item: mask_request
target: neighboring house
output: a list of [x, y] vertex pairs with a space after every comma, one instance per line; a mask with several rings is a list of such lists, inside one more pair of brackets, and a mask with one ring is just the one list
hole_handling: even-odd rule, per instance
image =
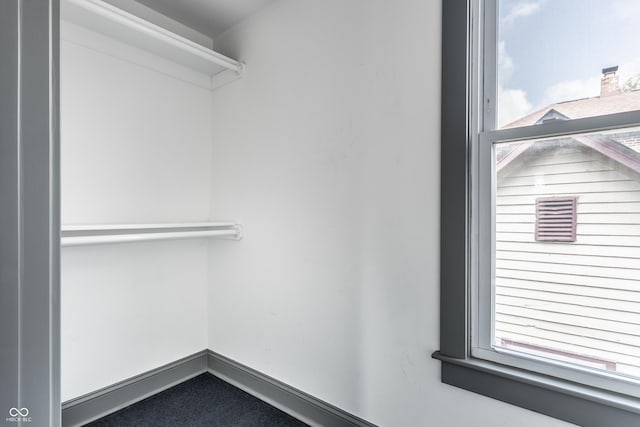
[[[517, 349], [610, 370], [640, 376], [640, 132], [630, 131], [624, 133], [588, 135], [510, 146], [497, 153], [496, 228], [495, 330], [497, 344], [507, 348]], [[618, 89], [614, 68], [604, 70], [601, 96], [551, 105], [507, 126], [512, 127], [640, 109], [640, 88], [640, 84], [622, 92]]]

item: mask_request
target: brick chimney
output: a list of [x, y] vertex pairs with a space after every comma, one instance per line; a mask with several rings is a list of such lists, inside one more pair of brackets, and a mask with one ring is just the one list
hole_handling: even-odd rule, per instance
[[619, 66], [611, 66], [613, 67], [603, 68], [602, 70], [601, 87], [601, 91], [600, 96], [603, 97], [620, 94], [620, 90], [618, 78], [616, 74]]

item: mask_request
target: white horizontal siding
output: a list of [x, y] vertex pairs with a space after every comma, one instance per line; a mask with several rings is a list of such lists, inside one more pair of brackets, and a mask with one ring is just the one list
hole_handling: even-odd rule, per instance
[[[605, 203], [628, 202], [640, 202], [640, 190], [615, 192], [599, 191], [592, 186], [586, 188], [587, 192], [565, 192], [556, 195], [571, 196], [578, 196], [579, 203]], [[538, 195], [533, 191], [526, 195], [506, 195], [502, 194], [497, 198], [497, 206], [529, 204], [535, 204], [536, 197], [546, 196], [550, 195], [541, 191]]]
[[[577, 325], [588, 328], [615, 333], [621, 333], [640, 336], [640, 329], [637, 325], [623, 322], [619, 322], [612, 320], [587, 317], [580, 315], [570, 314], [549, 310], [534, 309], [524, 306], [517, 306], [502, 304], [496, 305], [496, 315], [501, 314], [525, 318], [531, 320], [545, 320], [567, 325]], [[518, 337], [509, 337], [513, 339], [518, 340]], [[499, 322], [495, 325], [499, 329]]]
[[637, 270], [640, 263], [640, 259], [636, 258], [601, 256], [582, 255], [573, 253], [567, 254], [556, 254], [545, 252], [532, 252], [504, 251], [498, 250], [496, 253], [496, 260], [508, 260], [521, 261], [525, 259], [529, 262], [592, 266], [599, 267], [607, 267]]
[[501, 278], [499, 289], [506, 288], [510, 288], [531, 289], [539, 291], [560, 293], [571, 295], [590, 296], [598, 298], [627, 301], [640, 302], [640, 292], [631, 290], [625, 290], [578, 285], [559, 283], [553, 283], [519, 279]]
[[[569, 264], [565, 263], [530, 261], [503, 259], [496, 259], [496, 269], [502, 270], [506, 269], [519, 271], [536, 272], [543, 272], [561, 275], [568, 275], [584, 277], [585, 283], [589, 281], [588, 277], [598, 277], [624, 279], [634, 281], [640, 281], [640, 270], [633, 268], [608, 267], [579, 264]], [[562, 281], [562, 276], [558, 278]]]
[[497, 192], [498, 197], [503, 196], [513, 196], [532, 195], [539, 196], [570, 195], [596, 193], [603, 193], [640, 191], [640, 183], [635, 181], [622, 179], [617, 181], [606, 181], [595, 185], [591, 182], [574, 182], [562, 184], [534, 184], [529, 186], [507, 187], [498, 187]]
[[607, 340], [605, 348], [601, 347], [606, 343], [601, 340], [559, 332], [544, 330], [504, 323], [499, 331], [505, 332], [511, 335], [515, 334], [527, 337], [527, 342], [532, 344], [550, 347], [550, 343], [558, 343], [554, 346], [560, 345], [564, 346], [566, 350], [578, 354], [591, 356], [615, 362], [621, 362], [640, 367], [635, 346], [613, 343]]
[[571, 173], [562, 173], [546, 175], [529, 176], [515, 177], [511, 176], [500, 181], [500, 188], [512, 187], [531, 186], [532, 179], [537, 185], [565, 184], [568, 182], [580, 182], [584, 183], [591, 182], [620, 181], [621, 179], [620, 174], [613, 170], [607, 171], [583, 171]]
[[[605, 288], [616, 289], [640, 292], [640, 284], [638, 281], [613, 278], [576, 275], [561, 275], [556, 273], [546, 272], [539, 272], [522, 270], [496, 269], [496, 287], [500, 287], [500, 278], [506, 278], [546, 282], [549, 283], [556, 283]], [[616, 313], [611, 313], [612, 316]]]
[[[550, 344], [556, 346], [563, 345], [566, 349], [565, 351], [578, 355], [601, 359], [602, 360], [611, 361], [616, 363], [616, 372], [636, 377], [640, 377], [640, 367], [633, 362], [627, 363], [628, 359], [632, 361], [635, 359], [630, 356], [609, 351], [604, 351], [586, 346], [582, 346], [562, 341], [555, 341], [545, 338], [541, 338], [533, 336], [526, 336], [520, 332], [510, 331], [504, 331], [504, 334], [517, 334], [527, 338], [527, 342], [531, 344], [541, 346]], [[589, 363], [587, 366], [593, 365]]]
[[[527, 151], [499, 173], [496, 194], [496, 230], [495, 329], [496, 337], [617, 362], [619, 370], [640, 375], [640, 177], [592, 150], [574, 143], [559, 150]], [[549, 196], [577, 196], [577, 241], [569, 243], [535, 241], [535, 198]]]
[[[577, 311], [582, 312], [582, 307], [587, 308], [594, 308], [631, 313], [631, 316], [625, 317], [632, 323], [640, 320], [640, 302], [634, 301], [628, 301], [607, 297], [587, 296], [575, 293], [570, 294], [547, 290], [516, 288], [501, 286], [496, 288], [496, 294], [500, 296], [530, 300], [531, 303], [527, 302], [528, 306], [533, 307], [548, 303], [568, 304], [581, 307]], [[609, 315], [601, 313], [599, 315]], [[621, 317], [616, 320], [621, 320]]]
[[554, 254], [570, 254], [590, 256], [595, 256], [612, 257], [613, 254], [617, 258], [624, 257], [637, 259], [640, 264], [639, 250], [637, 246], [632, 246], [628, 247], [613, 245], [612, 246], [586, 245], [579, 242], [573, 243], [544, 243], [529, 240], [525, 241], [497, 241], [496, 246], [497, 250], [508, 251], [545, 253]]
[[615, 331], [607, 331], [581, 325], [576, 325], [564, 323], [558, 323], [544, 319], [533, 319], [512, 315], [496, 313], [496, 321], [502, 328], [496, 331], [498, 340], [515, 336], [520, 337], [522, 342], [534, 343], [531, 337], [546, 342], [546, 347], [551, 347], [556, 343], [556, 348], [560, 345], [565, 346], [564, 350], [595, 357], [599, 355], [605, 355], [604, 359], [617, 362], [617, 371], [636, 375], [640, 374], [640, 367], [635, 352], [640, 345], [640, 336], [622, 333]]
[[604, 308], [594, 307], [592, 302], [584, 305], [575, 304], [570, 302], [552, 302], [553, 297], [549, 295], [544, 299], [521, 298], [502, 295], [499, 294], [495, 296], [496, 306], [501, 304], [519, 307], [525, 307], [538, 310], [549, 311], [605, 320], [615, 320], [616, 322], [640, 325], [640, 313]]
[[[591, 235], [622, 236], [640, 236], [640, 225], [636, 224], [612, 223], [607, 224], [589, 223], [581, 223], [577, 225], [577, 230], [578, 240], [580, 235], [586, 236]], [[533, 234], [535, 223], [519, 222], [501, 222], [496, 225], [496, 232], [515, 233], [522, 233], [524, 229], [528, 228], [533, 242]]]
[[514, 170], [509, 173], [509, 178], [538, 176], [543, 175], [563, 174], [574, 173], [579, 173], [587, 171], [600, 172], [615, 170], [612, 166], [604, 164], [601, 160], [591, 160], [572, 162], [565, 162], [550, 164], [542, 164], [535, 166], [528, 163], [527, 168], [523, 169]]
[[[637, 212], [631, 213], [583, 213], [580, 214], [579, 223], [580, 225], [585, 224], [628, 224], [636, 227], [628, 227], [631, 229], [640, 229], [640, 216]], [[535, 224], [535, 213], [531, 213], [527, 214], [523, 213], [518, 214], [499, 214], [497, 220], [500, 223], [506, 223], [511, 222], [529, 224]]]
[[[640, 210], [640, 202], [629, 202], [587, 203], [582, 199], [577, 206], [577, 212], [580, 214], [588, 214], [597, 213], [601, 214], [606, 213], [632, 213], [637, 214]], [[496, 206], [496, 214], [531, 214], [531, 212], [535, 212], [535, 203], [532, 202], [528, 204], [508, 205], [500, 205]]]
[[570, 152], [558, 153], [551, 155], [543, 155], [527, 154], [526, 162], [528, 166], [544, 166], [557, 165], [572, 164], [580, 162], [585, 163], [589, 163], [595, 161], [599, 162], [599, 166], [607, 167], [608, 163], [602, 161], [598, 154], [591, 150], [586, 149], [584, 150], [574, 150]]
[[[631, 246], [636, 248], [640, 247], [640, 236], [619, 236], [585, 235], [579, 235], [577, 242], [583, 245], [614, 246]], [[523, 230], [523, 232], [517, 233], [496, 233], [496, 240], [503, 242], [535, 242], [532, 236], [534, 235], [527, 230]], [[543, 242], [540, 244], [545, 244], [551, 246], [557, 244], [554, 242]], [[578, 228], [580, 228], [579, 219], [578, 217]]]
[[506, 314], [496, 313], [496, 322], [518, 325], [529, 328], [535, 328], [544, 331], [551, 331], [559, 333], [565, 333], [581, 337], [586, 337], [597, 340], [602, 341], [602, 344], [596, 343], [598, 348], [605, 346], [610, 342], [616, 343], [620, 343], [636, 347], [640, 347], [640, 336], [612, 331], [606, 331], [580, 325], [561, 323], [554, 322], [546, 319], [532, 319], [524, 317]]

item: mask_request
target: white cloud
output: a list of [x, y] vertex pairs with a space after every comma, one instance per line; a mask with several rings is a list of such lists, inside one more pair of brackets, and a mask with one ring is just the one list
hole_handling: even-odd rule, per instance
[[[540, 107], [559, 102], [599, 96], [600, 92], [601, 78], [601, 74], [594, 73], [593, 75], [585, 79], [579, 79], [563, 81], [555, 84], [547, 88], [544, 93], [543, 100]], [[625, 82], [631, 77], [637, 75], [640, 71], [640, 57], [633, 59], [620, 64], [618, 73], [620, 88], [622, 88]]]
[[501, 85], [498, 88], [498, 114], [497, 121], [498, 127], [500, 127], [524, 116], [531, 112], [533, 107], [531, 103], [528, 101], [526, 92], [519, 89], [504, 89]]
[[507, 82], [513, 73], [514, 69], [514, 63], [511, 57], [508, 53], [504, 41], [500, 41], [498, 45], [498, 115], [496, 119], [499, 128], [531, 112], [532, 105], [527, 98], [527, 94], [524, 90], [518, 89], [511, 89], [505, 88]]
[[546, 105], [559, 102], [598, 96], [600, 91], [600, 76], [595, 75], [587, 79], [562, 81], [549, 87], [545, 90], [542, 104]]
[[512, 75], [514, 67], [513, 61], [511, 57], [506, 50], [505, 41], [501, 40], [498, 45], [498, 76], [500, 82], [505, 82]]
[[638, 15], [640, 14], [640, 3], [636, 0], [616, 0], [611, 5], [611, 9], [613, 18], [620, 21], [630, 21], [636, 24]]
[[530, 0], [526, 0], [518, 3], [513, 6], [506, 14], [502, 19], [502, 25], [512, 25], [516, 20], [520, 18], [529, 16], [539, 11], [541, 7], [545, 0], [540, 0], [534, 1]]
[[[640, 73], [640, 56], [635, 58], [627, 61], [621, 64], [618, 72], [621, 88], [628, 79], [637, 75]], [[639, 9], [639, 16], [640, 14], [640, 7]], [[640, 1], [638, 4], [640, 5]]]

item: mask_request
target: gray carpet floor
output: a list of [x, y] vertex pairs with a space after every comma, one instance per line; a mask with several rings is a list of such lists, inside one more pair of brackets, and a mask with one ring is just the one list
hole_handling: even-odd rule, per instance
[[115, 426], [120, 427], [134, 426], [139, 427], [197, 427], [204, 426], [247, 427], [251, 426], [298, 427], [307, 425], [298, 420], [237, 388], [208, 373], [205, 373], [87, 425], [97, 427]]

